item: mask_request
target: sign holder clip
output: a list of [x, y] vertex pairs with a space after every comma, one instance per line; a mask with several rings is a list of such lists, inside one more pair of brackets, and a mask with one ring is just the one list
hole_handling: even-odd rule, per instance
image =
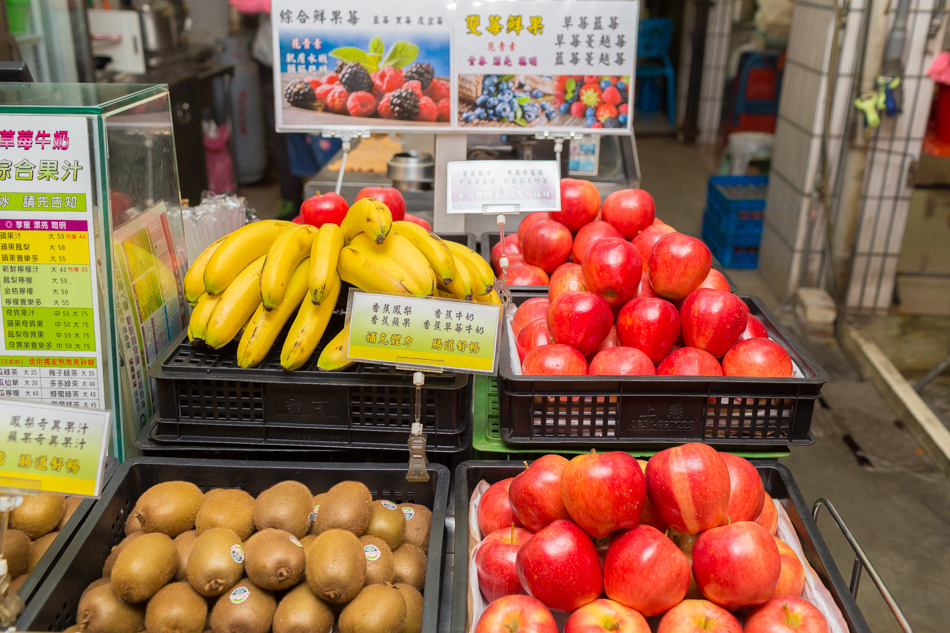
[[582, 137], [583, 135], [576, 132], [551, 134], [550, 132], [543, 132], [541, 133], [535, 133], [535, 139], [542, 140], [553, 139], [555, 144], [554, 147], [556, 160], [560, 162], [564, 141]]
[[422, 409], [422, 389], [425, 379], [425, 373], [417, 370], [413, 375], [413, 382], [415, 386], [415, 408], [414, 421], [411, 428], [411, 434], [408, 441], [409, 457], [408, 471], [405, 479], [410, 482], [428, 482], [430, 477], [426, 469], [427, 459], [425, 454], [426, 444], [426, 438], [422, 433], [423, 426], [421, 421]]
[[342, 142], [342, 154], [340, 167], [335, 190], [336, 194], [340, 194], [342, 187], [348, 155], [352, 148], [352, 141], [355, 139], [370, 138], [371, 134], [368, 129], [350, 129], [341, 131], [331, 130], [323, 131], [322, 136], [326, 138], [339, 138]]

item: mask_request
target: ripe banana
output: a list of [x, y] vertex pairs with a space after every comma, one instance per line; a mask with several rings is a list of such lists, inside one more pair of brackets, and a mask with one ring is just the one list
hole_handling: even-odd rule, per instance
[[207, 264], [211, 257], [227, 236], [217, 240], [204, 249], [191, 265], [185, 275], [183, 283], [185, 298], [190, 304], [194, 306], [205, 291], [204, 276], [204, 272]]
[[238, 365], [243, 368], [254, 367], [262, 362], [273, 345], [283, 327], [300, 305], [307, 292], [307, 278], [309, 267], [309, 257], [299, 263], [291, 276], [284, 299], [275, 309], [265, 312], [262, 305], [258, 306], [239, 343], [237, 354]]
[[403, 237], [413, 244], [426, 259], [440, 281], [444, 284], [450, 284], [455, 277], [456, 269], [455, 260], [451, 251], [444, 241], [438, 236], [419, 225], [408, 221], [401, 220], [392, 222], [392, 233]]
[[448, 240], [444, 241], [457, 260], [461, 259], [469, 268], [473, 277], [473, 290], [476, 296], [486, 295], [492, 290], [495, 279], [494, 273], [490, 265], [479, 255], [466, 246]]
[[493, 290], [486, 295], [476, 296], [476, 301], [480, 303], [493, 304], [502, 305], [502, 301], [495, 290]]
[[308, 283], [312, 304], [320, 305], [327, 294], [329, 281], [336, 273], [339, 254], [344, 242], [341, 228], [337, 224], [327, 223], [320, 227], [311, 249]]
[[392, 223], [392, 216], [388, 207], [380, 201], [372, 198], [364, 198], [355, 202], [349, 209], [341, 224], [341, 228], [346, 245], [358, 234], [365, 233], [375, 244], [382, 244], [387, 238], [390, 232]]
[[257, 258], [267, 253], [271, 245], [280, 233], [288, 228], [296, 226], [291, 222], [275, 220], [262, 220], [244, 226], [228, 235], [211, 256], [205, 268], [203, 276], [205, 290], [211, 294], [221, 294], [239, 273]]
[[354, 365], [355, 361], [347, 360], [343, 353], [344, 346], [348, 337], [349, 327], [347, 326], [336, 335], [325, 347], [318, 358], [317, 365], [317, 369], [321, 371], [342, 371]]
[[260, 298], [265, 310], [271, 310], [277, 307], [283, 299], [286, 291], [288, 280], [298, 264], [311, 255], [311, 246], [319, 230], [311, 225], [296, 225], [279, 234], [270, 246], [260, 277]]
[[220, 299], [212, 312], [205, 329], [204, 342], [215, 350], [226, 345], [237, 336], [240, 330], [261, 304], [260, 283], [263, 269], [266, 265], [267, 256], [261, 256], [242, 271], [220, 296]]
[[445, 290], [444, 291], [441, 286], [437, 288], [436, 296], [440, 298], [454, 299], [458, 298], [453, 294]]
[[205, 337], [205, 331], [207, 324], [214, 309], [222, 295], [210, 295], [204, 292], [199, 298], [192, 312], [189, 323], [188, 332], [189, 340], [193, 342], [198, 341], [203, 341]]
[[367, 292], [387, 292], [420, 296], [429, 296], [435, 293], [436, 278], [424, 257], [406, 240], [400, 236], [392, 236], [382, 245], [376, 245], [364, 235], [357, 235], [349, 245], [340, 251], [338, 269], [342, 279]]
[[471, 269], [465, 261], [460, 257], [455, 257], [456, 269], [456, 277], [448, 284], [443, 284], [443, 288], [453, 294], [456, 298], [464, 300], [472, 300], [474, 293], [473, 287], [474, 283], [473, 277]]
[[341, 286], [339, 275], [334, 271], [327, 285], [326, 300], [318, 306], [311, 301], [303, 300], [296, 317], [289, 331], [284, 343], [281, 354], [281, 366], [285, 369], [292, 371], [301, 367], [307, 362], [315, 350], [326, 329], [333, 312]]

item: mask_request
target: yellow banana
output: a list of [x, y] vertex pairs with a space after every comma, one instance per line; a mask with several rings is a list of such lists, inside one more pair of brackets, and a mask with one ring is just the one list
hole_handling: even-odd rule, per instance
[[497, 305], [501, 305], [501, 297], [498, 296], [498, 291], [493, 290], [486, 295], [479, 296], [474, 299], [480, 303], [493, 303]]
[[203, 250], [191, 265], [185, 275], [183, 283], [185, 298], [191, 305], [195, 305], [200, 297], [205, 292], [204, 277], [204, 272], [208, 262], [221, 243], [228, 237], [226, 236], [215, 241]]
[[273, 345], [283, 327], [300, 305], [307, 292], [307, 276], [309, 268], [309, 257], [300, 262], [291, 276], [284, 299], [275, 309], [265, 312], [262, 305], [258, 306], [239, 343], [237, 354], [238, 365], [243, 368], [254, 367], [262, 362]]
[[457, 298], [454, 294], [445, 290], [444, 291], [441, 286], [437, 288], [436, 296], [440, 298], [454, 299]]
[[323, 301], [328, 289], [328, 283], [336, 272], [339, 253], [343, 245], [343, 234], [341, 229], [337, 224], [325, 223], [318, 230], [317, 236], [312, 245], [310, 259], [310, 268], [308, 278], [308, 285], [313, 304], [320, 305]]
[[317, 369], [321, 371], [342, 371], [354, 365], [355, 361], [347, 360], [343, 353], [344, 345], [348, 337], [349, 327], [347, 326], [336, 335], [325, 347], [318, 358], [317, 365]]
[[206, 291], [212, 294], [221, 294], [236, 276], [258, 257], [266, 255], [271, 245], [281, 232], [295, 225], [291, 222], [275, 220], [263, 220], [248, 224], [229, 234], [212, 255], [205, 268], [203, 278]]
[[222, 295], [210, 295], [204, 292], [199, 298], [192, 312], [189, 323], [188, 332], [189, 340], [193, 342], [198, 341], [203, 341], [205, 337], [205, 331], [207, 324], [214, 309]]
[[355, 202], [349, 209], [341, 224], [344, 240], [347, 245], [357, 234], [364, 233], [376, 244], [382, 244], [387, 238], [390, 232], [392, 223], [392, 216], [388, 207], [380, 201], [372, 198], [364, 198]]
[[447, 240], [445, 243], [457, 260], [461, 259], [469, 268], [473, 277], [473, 291], [476, 296], [486, 295], [492, 290], [495, 279], [494, 273], [490, 265], [479, 255], [467, 247], [461, 244]]
[[436, 276], [424, 258], [410, 243], [400, 236], [391, 236], [384, 245], [376, 245], [365, 236], [357, 235], [350, 245], [340, 250], [338, 269], [343, 280], [367, 292], [388, 292], [421, 296], [429, 296], [435, 293]]
[[473, 287], [474, 283], [473, 277], [471, 269], [466, 262], [459, 257], [455, 257], [456, 269], [456, 276], [451, 283], [442, 285], [445, 289], [453, 294], [456, 298], [466, 300], [472, 300], [474, 293]]
[[204, 342], [212, 348], [218, 349], [226, 345], [237, 336], [240, 330], [261, 304], [260, 282], [262, 272], [267, 256], [261, 256], [242, 271], [220, 296], [220, 299], [211, 314], [205, 329]]
[[271, 310], [277, 307], [282, 301], [286, 291], [288, 281], [299, 262], [311, 255], [311, 246], [319, 230], [311, 225], [295, 225], [279, 234], [270, 246], [260, 277], [260, 298], [265, 310]]
[[296, 317], [289, 331], [284, 343], [281, 354], [281, 366], [291, 371], [302, 367], [312, 355], [324, 333], [331, 317], [340, 291], [341, 284], [339, 275], [334, 271], [327, 285], [326, 300], [318, 306], [311, 301], [303, 300]]
[[413, 244], [426, 259], [440, 281], [444, 284], [449, 284], [454, 279], [456, 272], [455, 260], [450, 249], [440, 237], [417, 224], [403, 220], [392, 222], [392, 233], [403, 237]]

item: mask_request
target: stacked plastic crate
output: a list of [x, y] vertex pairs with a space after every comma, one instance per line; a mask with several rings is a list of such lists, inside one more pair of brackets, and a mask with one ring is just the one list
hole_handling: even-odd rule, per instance
[[761, 238], [768, 185], [768, 176], [714, 176], [709, 179], [707, 194], [707, 204], [703, 219], [702, 238], [713, 254], [725, 268], [757, 268], [759, 246]]

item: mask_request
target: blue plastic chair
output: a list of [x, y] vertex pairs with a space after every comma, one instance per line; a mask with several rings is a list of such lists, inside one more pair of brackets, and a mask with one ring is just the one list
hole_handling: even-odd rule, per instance
[[[675, 75], [674, 68], [668, 53], [674, 31], [674, 20], [662, 18], [650, 18], [639, 21], [636, 77], [640, 78], [665, 77], [667, 89], [667, 108], [670, 125], [675, 127]], [[641, 89], [638, 84], [637, 90]]]

